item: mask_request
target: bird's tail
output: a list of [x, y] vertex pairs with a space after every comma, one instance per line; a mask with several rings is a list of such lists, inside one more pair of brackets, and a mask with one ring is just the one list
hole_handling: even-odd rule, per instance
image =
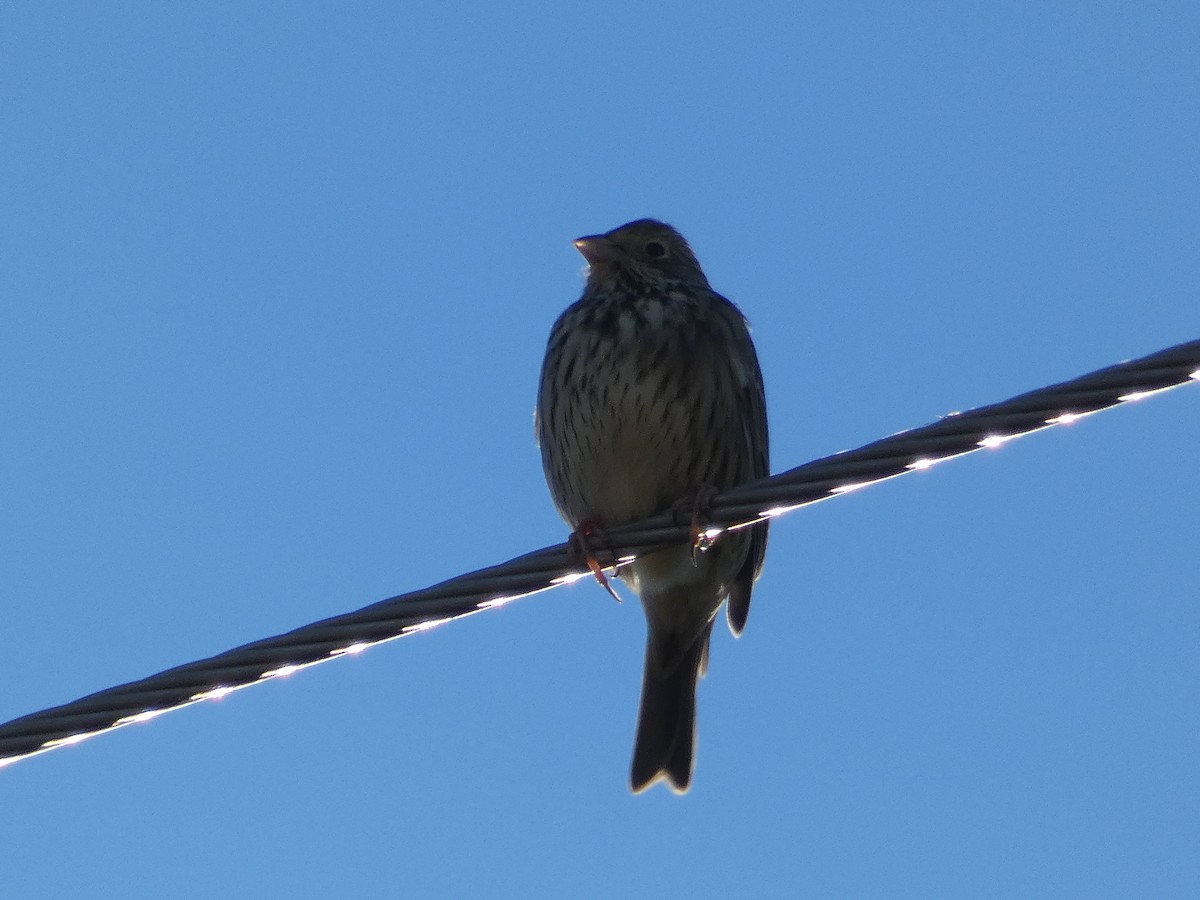
[[634, 793], [640, 793], [664, 777], [676, 793], [685, 793], [689, 788], [692, 775], [695, 744], [696, 682], [706, 667], [711, 622], [684, 652], [675, 656], [673, 664], [663, 668], [664, 654], [655, 652], [654, 643], [657, 637], [652, 630], [648, 638], [643, 684], [631, 773], [631, 785]]

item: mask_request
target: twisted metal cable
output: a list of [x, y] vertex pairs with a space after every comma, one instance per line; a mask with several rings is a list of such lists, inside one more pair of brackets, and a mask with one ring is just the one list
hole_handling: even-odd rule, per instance
[[[0, 766], [208, 699], [418, 631], [494, 607], [589, 575], [579, 555], [560, 543], [481, 570], [243, 646], [0, 725]], [[733, 529], [952, 458], [1155, 393], [1200, 378], [1200, 344], [1197, 340], [985, 407], [947, 416], [930, 425], [899, 433], [851, 451], [839, 453], [719, 494], [711, 500], [708, 533], [713, 538], [725, 529]], [[690, 539], [690, 529], [668, 513], [607, 532], [608, 547], [595, 550], [606, 569], [654, 548]]]

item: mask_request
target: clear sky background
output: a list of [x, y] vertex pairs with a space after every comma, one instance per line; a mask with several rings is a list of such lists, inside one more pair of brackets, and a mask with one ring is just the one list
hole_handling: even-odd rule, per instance
[[[768, 386], [775, 470], [1200, 336], [1200, 13], [1188, 3], [972, 4], [418, 3], [9, 3], [0, 24], [0, 721], [564, 540], [531, 434], [535, 385], [548, 328], [584, 283], [571, 238], [652, 214], [688, 235], [714, 284], [750, 316]], [[5, 896], [701, 896], [1126, 897], [1200, 894], [1200, 387], [1189, 387], [792, 514], [777, 522], [745, 637], [719, 630], [701, 695], [698, 769], [690, 796], [626, 791], [644, 640], [642, 613], [586, 582], [0, 770], [0, 854]]]

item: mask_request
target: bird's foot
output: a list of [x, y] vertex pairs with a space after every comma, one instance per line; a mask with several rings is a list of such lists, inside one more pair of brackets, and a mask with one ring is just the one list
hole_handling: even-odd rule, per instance
[[582, 554], [589, 569], [597, 581], [618, 603], [622, 602], [620, 597], [616, 592], [599, 561], [592, 550], [592, 539], [598, 537], [604, 542], [611, 556], [615, 557], [615, 553], [604, 529], [593, 521], [583, 521], [576, 527], [568, 541], [569, 552]]
[[683, 520], [690, 522], [690, 539], [691, 557], [693, 566], [698, 565], [698, 557], [712, 547], [717, 535], [712, 533], [707, 525], [711, 512], [710, 502], [719, 492], [710, 484], [703, 484], [692, 494], [684, 497], [675, 503], [674, 510], [677, 517], [688, 517]]

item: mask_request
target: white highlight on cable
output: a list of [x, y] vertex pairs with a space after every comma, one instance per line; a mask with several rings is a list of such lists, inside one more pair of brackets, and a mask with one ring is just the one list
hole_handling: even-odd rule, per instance
[[519, 599], [519, 595], [509, 595], [507, 596], [500, 596], [484, 600], [477, 604], [477, 609], [482, 610], [489, 609], [502, 606], [515, 600]]
[[446, 623], [450, 619], [443, 618], [439, 619], [432, 619], [416, 623], [403, 628], [403, 634], [409, 634], [428, 631]]
[[1022, 435], [1016, 434], [1010, 434], [1008, 435], [988, 435], [979, 441], [978, 446], [986, 448], [993, 448], [998, 447], [1007, 442], [1015, 439]]
[[[1123, 395], [1117, 399], [1121, 402], [1127, 402], [1140, 400], [1172, 389], [1178, 385], [1168, 385], [1163, 387], [1142, 391], [1138, 391]], [[1196, 373], [1189, 374], [1189, 379], [1196, 379]]]
[[219, 686], [210, 690], [198, 693], [192, 696], [192, 700], [196, 701], [205, 700], [218, 700], [232, 693], [239, 688], [230, 686]]
[[774, 518], [779, 517], [808, 504], [795, 504], [793, 505], [773, 507], [767, 510], [763, 511], [762, 516], [765, 518]]
[[867, 481], [852, 483], [836, 487], [831, 490], [831, 494], [843, 494], [863, 489], [875, 483], [880, 479], [876, 479]]
[[48, 749], [77, 744], [99, 733], [94, 731], [92, 732], [81, 732], [61, 738], [48, 741], [43, 744], [43, 748]]
[[920, 458], [906, 465], [907, 469], [916, 471], [928, 469], [941, 460], [930, 458]]
[[119, 727], [123, 725], [139, 723], [149, 721], [167, 713], [171, 711], [170, 707], [148, 710], [117, 720], [113, 727]]
[[584, 573], [577, 572], [564, 575], [552, 580], [553, 585], [561, 585], [570, 584], [585, 578], [592, 577], [590, 572]]

